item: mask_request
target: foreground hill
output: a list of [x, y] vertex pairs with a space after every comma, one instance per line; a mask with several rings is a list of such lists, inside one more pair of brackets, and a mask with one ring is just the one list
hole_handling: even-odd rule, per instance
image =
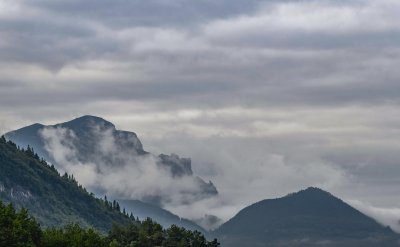
[[102, 200], [96, 198], [87, 191], [75, 181], [73, 177], [68, 175], [60, 176], [54, 167], [49, 166], [46, 162], [42, 160], [34, 153], [32, 149], [24, 150], [19, 150], [15, 144], [1, 136], [0, 141], [0, 200], [4, 202], [10, 202], [18, 208], [25, 207], [39, 221], [42, 226], [58, 226], [67, 224], [73, 222], [78, 223], [84, 227], [91, 226], [102, 231], [106, 231], [110, 229], [113, 222], [124, 224], [129, 223], [130, 219], [115, 208], [111, 207]]
[[250, 206], [242, 210], [230, 220], [221, 226], [215, 233], [219, 238], [223, 246], [337, 246], [400, 246], [399, 236], [393, 232], [390, 228], [385, 228], [372, 219], [363, 214], [329, 193], [317, 188], [310, 188], [291, 194], [282, 198], [266, 200], [261, 201]]

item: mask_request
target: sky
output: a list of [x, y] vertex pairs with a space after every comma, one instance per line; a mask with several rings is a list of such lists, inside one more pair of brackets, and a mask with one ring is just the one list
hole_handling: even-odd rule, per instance
[[113, 0], [0, 0], [0, 132], [4, 133], [33, 123], [54, 124], [88, 114], [102, 117], [114, 123], [119, 128], [137, 133], [146, 150], [156, 153], [176, 153], [184, 157], [191, 157], [194, 173], [214, 183], [219, 192], [219, 202], [204, 201], [191, 206], [171, 207], [171, 211], [190, 217], [194, 211], [216, 215], [226, 221], [244, 206], [263, 199], [277, 197], [311, 186], [317, 186], [327, 190], [400, 230], [400, 168], [398, 155], [400, 150], [400, 89], [398, 65], [400, 61], [400, 2], [396, 0], [305, 0], [301, 1], [253, 0], [240, 1], [216, 0], [189, 1], [185, 0]]

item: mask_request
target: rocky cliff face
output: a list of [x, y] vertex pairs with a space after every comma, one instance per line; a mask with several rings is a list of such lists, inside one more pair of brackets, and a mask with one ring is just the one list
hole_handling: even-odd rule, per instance
[[182, 176], [186, 175], [191, 176], [193, 175], [191, 164], [191, 159], [189, 158], [180, 158], [179, 156], [175, 154], [167, 155], [163, 154], [159, 155], [160, 160], [160, 164], [167, 166], [171, 169], [172, 174], [175, 176]]

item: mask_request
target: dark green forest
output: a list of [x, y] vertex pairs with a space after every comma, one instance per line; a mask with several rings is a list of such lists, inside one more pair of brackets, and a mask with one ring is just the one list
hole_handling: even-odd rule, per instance
[[92, 228], [83, 228], [78, 224], [69, 224], [61, 228], [50, 227], [52, 228], [42, 229], [36, 219], [30, 216], [25, 208], [18, 211], [10, 204], [6, 205], [0, 202], [0, 246], [3, 247], [101, 247], [153, 247], [157, 246], [168, 247], [217, 247], [219, 244], [216, 239], [209, 241], [198, 231], [191, 231], [178, 227], [174, 225], [167, 229], [163, 229], [161, 225], [153, 221], [149, 218], [143, 221], [132, 221], [126, 225], [118, 225], [114, 224], [107, 235], [98, 232]]
[[63, 225], [73, 222], [85, 227], [92, 227], [103, 232], [107, 232], [111, 228], [112, 222], [116, 222], [120, 224], [125, 224], [129, 222], [129, 217], [120, 212], [120, 208], [109, 202], [105, 202], [104, 199], [96, 198], [93, 194], [89, 192], [74, 179], [73, 175], [65, 174], [61, 176], [54, 166], [49, 164], [38, 156], [32, 148], [23, 149], [19, 147], [11, 141], [6, 141], [4, 137], [0, 137], [0, 200], [6, 203], [12, 203], [16, 209], [27, 208], [32, 216], [34, 216], [43, 227], [47, 227]]

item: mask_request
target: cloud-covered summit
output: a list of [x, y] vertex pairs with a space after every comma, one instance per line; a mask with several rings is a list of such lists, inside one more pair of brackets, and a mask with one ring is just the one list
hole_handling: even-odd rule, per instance
[[31, 146], [43, 157], [53, 163], [60, 172], [66, 172], [75, 176], [78, 182], [99, 195], [107, 194], [113, 198], [118, 198], [128, 200], [138, 199], [163, 205], [168, 204], [190, 204], [196, 201], [217, 195], [217, 190], [211, 182], [207, 183], [200, 178], [193, 175], [190, 158], [180, 158], [177, 154], [167, 155], [162, 154], [158, 156], [149, 153], [144, 150], [141, 142], [135, 133], [117, 130], [113, 124], [101, 118], [90, 116], [84, 116], [67, 122], [50, 126], [36, 124], [5, 134], [6, 137], [22, 147]]

